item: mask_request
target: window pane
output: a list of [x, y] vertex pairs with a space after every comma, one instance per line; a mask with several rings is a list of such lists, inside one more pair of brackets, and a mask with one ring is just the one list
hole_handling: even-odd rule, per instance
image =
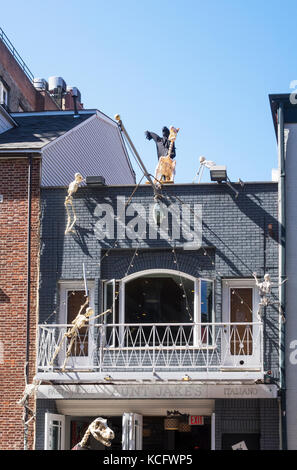
[[[53, 450], [60, 450], [61, 444], [61, 430], [60, 423], [54, 421], [50, 427], [50, 449]], [[58, 423], [58, 425], [55, 425], [55, 423]]]
[[[119, 320], [119, 314], [118, 316], [119, 306], [119, 282], [107, 281], [105, 287], [104, 311], [111, 308], [112, 312], [105, 315], [103, 321], [106, 325], [113, 324], [117, 324]], [[115, 345], [116, 333], [116, 328], [111, 326], [111, 327], [107, 326], [105, 330], [105, 340], [107, 345], [111, 346], [112, 344]]]
[[[125, 297], [125, 323], [150, 323], [154, 324], [163, 323], [167, 325], [171, 323], [192, 323], [193, 319], [194, 301], [194, 282], [186, 278], [181, 278], [177, 275], [159, 274], [144, 276], [131, 281], [126, 284]], [[157, 326], [154, 330], [155, 335], [153, 340], [152, 329], [151, 325], [147, 327], [143, 326], [142, 333], [149, 346], [161, 344], [164, 346], [181, 345], [189, 344], [193, 342], [193, 332], [191, 326]], [[129, 332], [130, 336], [130, 341], [134, 342], [139, 332], [139, 327], [131, 327]], [[138, 345], [137, 341], [133, 345]], [[143, 336], [141, 345], [143, 345]]]
[[[212, 323], [213, 321], [212, 315], [213, 309], [213, 281], [201, 280], [201, 323]], [[214, 331], [212, 326], [208, 325], [209, 326], [201, 327], [201, 339], [202, 343], [212, 345], [212, 339]]]
[[201, 322], [204, 323], [211, 323], [212, 321], [213, 298], [213, 282], [211, 281], [202, 280], [201, 283]]
[[8, 103], [8, 90], [4, 87], [3, 83], [0, 82], [0, 100], [1, 104], [3, 104], [7, 105]]
[[[230, 288], [230, 319], [231, 323], [238, 323], [253, 322], [253, 288]], [[252, 325], [247, 326], [241, 325], [233, 325], [230, 330], [230, 349], [232, 355], [251, 355], [253, 351], [252, 336], [253, 332]]]
[[231, 309], [230, 314], [231, 322], [252, 322], [252, 307], [253, 309], [252, 300], [252, 288], [232, 288], [230, 296], [230, 303]]
[[119, 303], [119, 282], [115, 282], [115, 287], [114, 289], [113, 282], [108, 281], [106, 284], [105, 297], [104, 306], [104, 310], [109, 309], [115, 310], [110, 314], [104, 316], [104, 319], [105, 323], [118, 323], [119, 315], [118, 317]]
[[169, 275], [163, 276], [160, 275], [156, 276], [144, 276], [131, 281], [126, 284], [125, 297], [125, 323], [181, 323], [192, 322], [193, 315], [194, 295], [194, 282], [188, 279], [173, 275]]

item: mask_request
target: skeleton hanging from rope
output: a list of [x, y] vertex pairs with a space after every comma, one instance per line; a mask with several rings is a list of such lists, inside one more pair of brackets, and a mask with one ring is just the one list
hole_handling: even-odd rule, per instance
[[73, 194], [76, 193], [80, 183], [81, 183], [85, 180], [84, 179], [80, 173], [76, 173], [75, 175], [75, 179], [69, 184], [68, 191], [68, 195], [66, 196], [64, 204], [66, 209], [67, 215], [67, 224], [65, 232], [65, 235], [69, 233], [69, 232], [73, 232], [73, 228], [76, 222], [77, 218], [75, 208], [73, 204]]
[[[78, 314], [72, 322], [73, 326], [66, 331], [63, 336], [60, 342], [57, 346], [52, 359], [49, 365], [53, 365], [54, 361], [62, 347], [63, 344], [66, 339], [70, 340], [66, 351], [66, 355], [62, 367], [62, 371], [65, 371], [66, 364], [68, 360], [72, 350], [74, 343], [79, 335], [80, 329], [86, 326], [91, 318], [94, 314], [94, 310], [90, 307], [87, 307], [85, 313], [82, 313], [85, 307], [88, 305], [89, 301], [88, 296], [85, 302], [81, 307]], [[111, 309], [109, 309], [94, 317], [93, 316], [93, 321], [94, 320], [102, 316], [111, 312]]]
[[107, 426], [107, 420], [100, 417], [98, 417], [89, 425], [85, 433], [83, 438], [77, 445], [72, 448], [72, 450], [89, 450], [89, 441], [91, 434], [97, 441], [110, 448], [111, 444], [110, 440], [114, 439], [115, 436], [113, 431]]
[[[17, 402], [18, 405], [22, 406], [24, 410], [23, 415], [23, 421], [26, 426], [30, 423], [30, 421], [35, 419], [35, 412], [29, 407], [28, 402], [30, 397], [36, 394], [37, 390], [41, 383], [41, 381], [39, 381], [34, 378], [32, 384], [28, 384], [27, 379], [26, 369], [28, 363], [26, 363], [24, 367], [25, 385], [25, 389], [23, 393], [23, 397], [18, 401]], [[27, 415], [26, 410], [30, 415], [31, 413], [31, 417], [26, 421], [26, 417]]]
[[[270, 275], [267, 272], [264, 276], [264, 280], [261, 282], [258, 281], [257, 275], [254, 271], [253, 276], [255, 278], [256, 284], [259, 290], [260, 300], [259, 306], [257, 314], [259, 319], [261, 320], [263, 315], [263, 309], [269, 305], [270, 304], [271, 304], [269, 297], [271, 294], [271, 289], [274, 284], [271, 281]], [[279, 284], [275, 284], [279, 286], [283, 284], [288, 279], [286, 279]]]

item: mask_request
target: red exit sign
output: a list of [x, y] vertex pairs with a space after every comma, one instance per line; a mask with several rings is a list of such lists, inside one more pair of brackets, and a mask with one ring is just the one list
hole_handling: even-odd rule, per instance
[[204, 425], [204, 417], [202, 416], [198, 416], [190, 415], [189, 418], [189, 424], [192, 425]]

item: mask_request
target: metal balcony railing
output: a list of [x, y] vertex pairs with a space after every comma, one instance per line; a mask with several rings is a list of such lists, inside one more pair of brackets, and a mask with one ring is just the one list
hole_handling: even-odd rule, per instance
[[0, 28], [0, 39], [5, 45], [11, 53], [21, 68], [30, 80], [30, 81], [34, 82], [33, 81], [34, 76], [13, 45], [1, 27]]
[[37, 365], [38, 372], [61, 372], [64, 363], [64, 371], [98, 371], [103, 372], [126, 371], [135, 376], [142, 371], [184, 371], [220, 372], [222, 377], [224, 371], [263, 371], [263, 323], [202, 323], [142, 324], [130, 324], [90, 325], [79, 332], [74, 341], [66, 363], [65, 358], [70, 339], [66, 338], [60, 351], [52, 364], [55, 352], [66, 331], [72, 325], [39, 325], [39, 337]]

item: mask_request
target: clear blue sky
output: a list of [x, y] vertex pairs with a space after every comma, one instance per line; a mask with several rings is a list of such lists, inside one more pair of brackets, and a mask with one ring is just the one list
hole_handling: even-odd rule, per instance
[[[239, 177], [244, 181], [271, 180], [271, 168], [277, 166], [277, 151], [268, 98], [268, 93], [288, 93], [290, 82], [297, 79], [296, 29], [297, 1], [255, 0], [152, 0], [148, 2], [133, 0], [120, 1], [86, 0], [25, 0], [12, 2], [2, 2], [0, 24], [36, 77], [62, 76], [68, 85], [76, 86], [80, 89], [85, 108], [97, 108], [112, 117], [119, 113], [149, 171], [153, 173], [157, 162], [154, 142], [145, 139], [144, 131], [148, 129], [160, 134], [163, 125], [181, 127], [176, 143], [177, 151], [177, 167], [176, 182], [192, 182], [198, 167], [198, 157], [203, 155], [219, 164], [226, 164], [230, 178], [235, 182]], [[204, 181], [210, 180], [205, 173]]]

